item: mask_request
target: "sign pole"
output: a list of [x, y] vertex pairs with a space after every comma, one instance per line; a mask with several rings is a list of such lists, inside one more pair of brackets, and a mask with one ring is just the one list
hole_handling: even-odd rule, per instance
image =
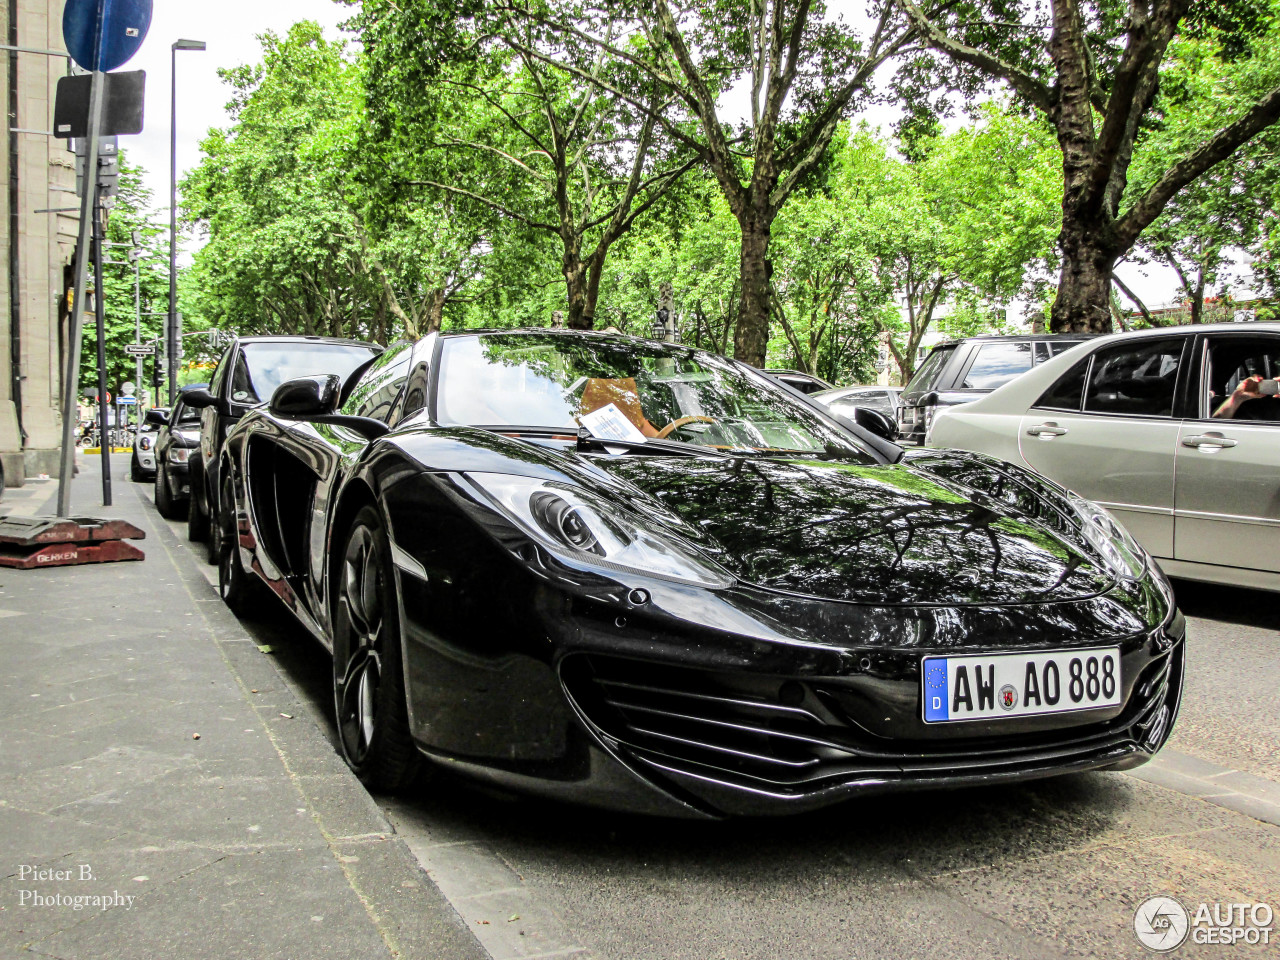
[[[91, 76], [90, 108], [86, 147], [86, 178], [92, 175], [92, 185], [86, 182], [81, 204], [79, 231], [75, 260], [75, 277], [72, 302], [68, 319], [68, 359], [64, 380], [62, 455], [58, 495], [58, 517], [69, 517], [71, 513], [71, 483], [75, 467], [75, 428], [77, 424], [77, 400], [80, 389], [79, 379], [83, 325], [82, 318], [93, 224], [93, 213], [97, 197], [99, 133], [103, 113], [105, 74], [96, 69]], [[97, 28], [101, 33], [101, 14]], [[104, 396], [99, 397], [100, 404], [104, 402]]]
[[[95, 203], [93, 210], [93, 228], [94, 232], [93, 255], [95, 278], [95, 310], [100, 431], [101, 440], [100, 447], [103, 499], [103, 506], [112, 506], [110, 458], [113, 447], [109, 418], [110, 405], [108, 401], [107, 380], [105, 353], [105, 292], [102, 273], [102, 249], [103, 241], [102, 212], [100, 204]], [[96, 175], [92, 190], [96, 199], [98, 192]]]
[[[134, 260], [135, 270], [135, 343], [141, 343], [140, 277], [140, 257]], [[139, 391], [143, 391], [143, 364], [142, 355], [135, 357], [136, 373], [135, 382]], [[138, 410], [137, 423], [141, 425], [141, 404]], [[135, 246], [134, 252], [140, 253]]]

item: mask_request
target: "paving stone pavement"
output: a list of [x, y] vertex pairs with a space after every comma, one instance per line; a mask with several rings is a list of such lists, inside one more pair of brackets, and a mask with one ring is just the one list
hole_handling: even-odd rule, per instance
[[[127, 519], [146, 530], [146, 561], [0, 573], [0, 956], [46, 956], [74, 960], [176, 957], [213, 960], [287, 958], [486, 958], [483, 949], [337, 755], [314, 705], [300, 702], [272, 663], [219, 600], [190, 553], [142, 502], [151, 489], [122, 480], [127, 457], [115, 457], [115, 507], [101, 508], [97, 461], [83, 457], [74, 490], [75, 513]], [[54, 510], [56, 480], [5, 491], [0, 514], [34, 515]]]

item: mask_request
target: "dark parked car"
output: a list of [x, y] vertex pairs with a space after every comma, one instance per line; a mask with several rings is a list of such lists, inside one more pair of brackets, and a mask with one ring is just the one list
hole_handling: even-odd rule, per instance
[[560, 330], [439, 334], [391, 349], [344, 383], [336, 375], [290, 381], [229, 433], [221, 472], [219, 592], [241, 610], [265, 584], [330, 651], [340, 749], [360, 779], [386, 790], [410, 783], [424, 759], [508, 787], [617, 808], [694, 817], [793, 812], [880, 790], [996, 783], [1146, 762], [1169, 736], [1181, 697], [1184, 625], [1164, 576], [1106, 513], [1027, 471], [975, 454], [904, 450], [836, 420], [753, 368], [695, 349], [614, 335]]
[[1088, 339], [1088, 335], [1064, 334], [974, 337], [938, 345], [930, 353], [901, 393], [897, 410], [899, 436], [904, 442], [927, 443], [930, 426], [939, 409], [977, 399], [1054, 356]]
[[814, 375], [791, 369], [770, 368], [763, 371], [769, 375], [783, 382], [802, 393], [813, 394], [822, 391], [833, 389], [833, 385], [826, 381]]
[[192, 465], [192, 494], [188, 514], [188, 537], [193, 541], [209, 540], [208, 562], [216, 563], [220, 546], [210, 520], [216, 520], [217, 498], [211, 494], [220, 488], [219, 464], [221, 451], [228, 431], [250, 409], [266, 402], [281, 383], [302, 376], [330, 374], [345, 378], [353, 370], [376, 356], [383, 349], [375, 344], [345, 339], [296, 336], [240, 337], [225, 350], [206, 390], [190, 395], [186, 402], [202, 409], [198, 454]]
[[154, 496], [157, 509], [166, 519], [179, 519], [186, 514], [190, 492], [190, 459], [199, 450], [200, 410], [186, 403], [189, 392], [179, 394], [174, 406], [167, 414], [158, 408], [148, 411], [146, 419], [159, 428], [155, 443], [156, 469]]

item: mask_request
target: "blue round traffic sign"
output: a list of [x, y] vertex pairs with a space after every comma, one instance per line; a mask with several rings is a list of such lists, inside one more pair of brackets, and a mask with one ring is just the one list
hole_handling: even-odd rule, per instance
[[63, 37], [69, 54], [78, 65], [87, 70], [110, 71], [122, 66], [135, 55], [145, 39], [151, 22], [153, 5], [152, 0], [66, 0], [63, 19]]

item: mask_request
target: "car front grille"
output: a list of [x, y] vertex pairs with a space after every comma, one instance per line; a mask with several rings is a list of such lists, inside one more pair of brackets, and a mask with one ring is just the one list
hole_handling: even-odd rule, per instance
[[562, 682], [584, 716], [623, 753], [659, 768], [767, 793], [802, 796], [842, 781], [877, 779], [902, 782], [1038, 769], [1111, 757], [1138, 742], [1154, 748], [1163, 738], [1178, 698], [1170, 692], [1181, 675], [1181, 647], [1146, 666], [1123, 713], [1110, 721], [1042, 732], [968, 738], [927, 740], [883, 739], [861, 729], [841, 707], [843, 688], [819, 680], [711, 672], [596, 654], [574, 654], [561, 664]]

